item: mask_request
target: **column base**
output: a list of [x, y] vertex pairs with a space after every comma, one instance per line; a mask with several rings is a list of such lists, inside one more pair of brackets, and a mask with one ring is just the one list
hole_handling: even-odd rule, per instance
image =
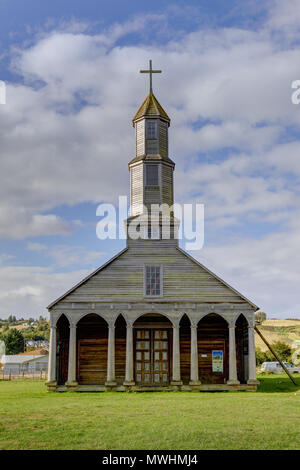
[[170, 385], [175, 386], [179, 386], [183, 385], [183, 382], [181, 380], [177, 381], [178, 380], [172, 380], [170, 383]]
[[236, 380], [229, 380], [225, 383], [227, 383], [227, 385], [239, 385], [240, 383], [240, 381]]
[[49, 391], [56, 391], [57, 385], [57, 381], [48, 381], [47, 380], [46, 385]]
[[199, 380], [197, 381], [190, 381], [189, 384], [190, 386], [194, 386], [201, 385], [201, 381]]
[[259, 385], [259, 381], [256, 379], [249, 379], [247, 382], [247, 384], [252, 385]]
[[78, 386], [78, 382], [74, 381], [70, 382], [66, 382], [65, 384], [67, 388], [69, 391], [72, 390], [76, 389]]
[[113, 387], [117, 386], [117, 385], [116, 381], [106, 381], [105, 384], [106, 387]]
[[123, 384], [125, 386], [134, 386], [135, 384], [135, 382], [133, 381], [124, 381]]

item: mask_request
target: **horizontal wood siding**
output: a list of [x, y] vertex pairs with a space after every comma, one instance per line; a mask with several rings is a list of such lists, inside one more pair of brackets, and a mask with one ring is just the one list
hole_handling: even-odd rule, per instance
[[143, 300], [143, 265], [148, 264], [158, 263], [163, 265], [163, 301], [210, 302], [241, 302], [245, 301], [220, 281], [196, 264], [176, 248], [177, 240], [141, 240], [132, 242], [132, 247], [128, 241], [129, 249], [118, 258], [71, 293], [57, 305], [73, 302], [126, 302]]
[[116, 380], [117, 384], [121, 384], [124, 382], [125, 378], [126, 354], [126, 324], [125, 320], [120, 316], [115, 323], [115, 370]]
[[181, 378], [183, 384], [188, 384], [190, 380], [190, 365], [191, 343], [191, 333], [190, 322], [186, 316], [180, 321], [180, 356]]
[[78, 340], [77, 351], [77, 380], [79, 384], [104, 384], [107, 376], [107, 360], [108, 338], [108, 330], [107, 323], [97, 315], [87, 315], [77, 324], [77, 336]]

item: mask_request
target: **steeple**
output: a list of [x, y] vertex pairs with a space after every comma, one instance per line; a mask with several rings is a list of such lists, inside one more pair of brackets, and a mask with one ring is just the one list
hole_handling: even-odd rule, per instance
[[165, 204], [169, 206], [173, 206], [173, 174], [175, 163], [168, 157], [168, 129], [170, 125], [170, 119], [154, 95], [152, 88], [152, 73], [162, 73], [157, 70], [152, 70], [152, 63], [150, 60], [149, 65], [149, 70], [141, 70], [140, 73], [149, 73], [150, 79], [150, 92], [138, 110], [133, 119], [133, 126], [135, 129], [135, 157], [129, 162], [130, 180], [130, 202], [131, 216], [142, 215], [144, 211], [145, 206], [150, 214], [152, 204], [158, 205]]

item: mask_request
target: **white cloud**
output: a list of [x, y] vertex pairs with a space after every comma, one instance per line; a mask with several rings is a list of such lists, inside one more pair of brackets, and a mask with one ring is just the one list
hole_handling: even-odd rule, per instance
[[45, 314], [45, 307], [54, 299], [61, 295], [88, 274], [88, 270], [80, 270], [67, 273], [59, 273], [55, 272], [49, 268], [8, 266], [9, 267], [0, 267], [0, 282], [1, 286], [0, 297], [0, 318], [6, 317], [10, 314], [15, 314], [27, 317]]
[[[51, 33], [40, 34], [32, 45], [14, 51], [12, 68], [20, 74], [22, 84], [7, 84], [7, 104], [0, 109], [1, 169], [0, 200], [0, 237], [20, 238], [54, 234], [70, 234], [81, 221], [67, 222], [55, 214], [55, 208], [63, 204], [72, 205], [84, 202], [115, 201], [120, 194], [127, 194], [129, 183], [127, 164], [134, 152], [134, 136], [130, 120], [146, 94], [147, 85], [138, 72], [151, 56], [154, 66], [164, 69], [161, 77], [155, 77], [154, 87], [159, 99], [172, 119], [170, 131], [170, 155], [176, 162], [176, 191], [180, 201], [199, 199], [206, 204], [206, 213], [211, 227], [228, 229], [243, 223], [241, 217], [256, 224], [262, 221], [286, 225], [285, 237], [290, 266], [280, 260], [278, 268], [267, 246], [273, 246], [278, 252], [279, 240], [276, 233], [257, 240], [235, 241], [234, 248], [226, 248], [227, 257], [222, 258], [221, 249], [213, 252], [229, 269], [224, 273], [234, 280], [236, 268], [227, 262], [232, 257], [240, 268], [245, 270], [245, 289], [261, 291], [261, 278], [251, 263], [256, 259], [259, 273], [265, 272], [275, 282], [277, 295], [272, 300], [274, 308], [283, 304], [285, 299], [275, 281], [275, 272], [284, 280], [299, 266], [293, 253], [297, 243], [295, 215], [299, 206], [299, 139], [290, 137], [285, 143], [288, 128], [292, 128], [296, 136], [300, 126], [299, 107], [291, 104], [291, 82], [299, 77], [300, 50], [293, 46], [300, 38], [297, 23], [299, 8], [296, 2], [277, 1], [266, 23], [258, 30], [231, 28], [201, 29], [189, 34], [183, 34], [163, 44], [116, 45], [117, 41], [129, 32], [137, 33], [168, 21], [164, 15], [140, 17], [95, 34], [90, 33], [87, 25], [62, 25]], [[58, 265], [65, 266], [79, 262], [79, 256], [70, 248], [61, 244], [56, 255], [49, 253]], [[38, 302], [39, 292], [30, 291], [30, 286], [41, 290], [39, 305], [46, 305], [44, 289], [34, 278], [28, 286], [24, 270], [24, 281], [20, 283], [21, 297], [26, 295]], [[86, 252], [85, 262], [96, 260], [100, 253]], [[289, 300], [296, 308], [299, 303], [286, 285]], [[252, 279], [247, 278], [247, 262], [252, 266]], [[271, 285], [264, 284], [265, 288], [261, 295], [262, 303], [267, 292]], [[44, 280], [55, 274], [42, 271]], [[223, 154], [224, 149], [232, 149], [228, 157]], [[31, 250], [43, 249], [31, 244]], [[253, 254], [245, 258], [244, 251]], [[16, 284], [11, 274], [10, 282]]]
[[247, 236], [242, 239], [238, 239], [231, 243], [222, 243], [216, 247], [206, 246], [196, 257], [217, 273], [230, 284], [246, 296], [271, 316], [278, 316], [285, 318], [289, 316], [300, 317], [300, 299], [299, 294], [300, 274], [299, 270], [300, 258], [300, 224], [292, 230], [272, 233], [253, 240]]
[[43, 253], [47, 257], [54, 261], [56, 266], [65, 268], [71, 265], [76, 265], [80, 264], [81, 266], [88, 265], [92, 264], [97, 261], [97, 262], [104, 257], [106, 253], [97, 251], [87, 250], [84, 246], [62, 245], [58, 245], [48, 246], [44, 244], [33, 242], [27, 242], [27, 250]]

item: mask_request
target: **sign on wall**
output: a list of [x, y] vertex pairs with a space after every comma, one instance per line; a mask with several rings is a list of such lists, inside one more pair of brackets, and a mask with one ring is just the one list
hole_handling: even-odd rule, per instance
[[219, 372], [223, 373], [223, 350], [212, 350], [212, 372]]

